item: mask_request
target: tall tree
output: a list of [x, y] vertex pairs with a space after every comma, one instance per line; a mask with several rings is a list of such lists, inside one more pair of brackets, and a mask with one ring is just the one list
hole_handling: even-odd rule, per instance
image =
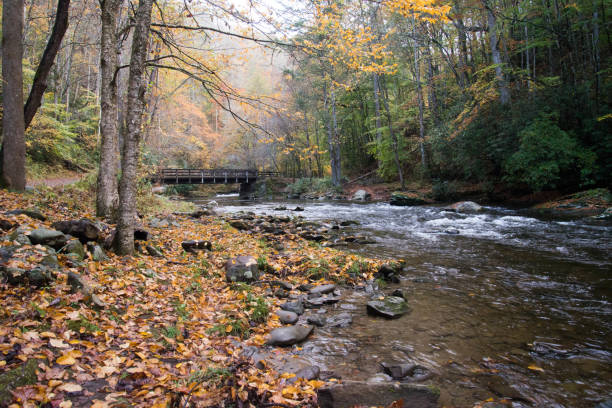
[[24, 0], [5, 0], [3, 4], [2, 21], [2, 67], [3, 89], [3, 116], [2, 175], [3, 181], [7, 187], [20, 191], [25, 190], [26, 182], [25, 157], [25, 133], [23, 101], [23, 70], [22, 66], [23, 46], [22, 34], [23, 30], [24, 8]]
[[136, 187], [142, 119], [145, 101], [145, 85], [144, 74], [148, 49], [151, 18], [153, 0], [141, 0], [135, 15], [134, 28], [128, 83], [126, 124], [127, 130], [123, 144], [122, 155], [122, 173], [119, 188], [119, 206], [117, 230], [115, 241], [117, 253], [122, 254], [134, 254], [134, 225], [136, 217]]
[[122, 0], [100, 0], [101, 18], [100, 65], [100, 133], [101, 137], [100, 148], [100, 161], [97, 182], [96, 211], [97, 215], [103, 217], [111, 216], [118, 204], [118, 184], [117, 177], [119, 160], [118, 139], [118, 126], [117, 83], [115, 75], [118, 64], [118, 48], [117, 23]]

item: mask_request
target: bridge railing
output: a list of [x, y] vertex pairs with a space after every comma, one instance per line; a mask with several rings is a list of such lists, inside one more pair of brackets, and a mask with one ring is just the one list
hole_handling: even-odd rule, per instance
[[258, 177], [276, 177], [280, 176], [280, 172], [270, 171], [259, 171], [251, 169], [176, 169], [166, 168], [159, 171], [159, 176], [162, 180], [177, 179], [187, 179], [191, 178], [195, 179], [202, 178], [211, 179], [209, 178], [254, 179]]

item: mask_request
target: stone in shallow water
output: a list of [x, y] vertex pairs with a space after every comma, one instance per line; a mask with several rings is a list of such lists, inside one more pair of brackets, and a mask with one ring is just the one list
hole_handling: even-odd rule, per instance
[[292, 326], [278, 328], [272, 331], [268, 339], [267, 344], [275, 346], [289, 346], [300, 342], [307, 338], [313, 330], [313, 326], [310, 325], [306, 326], [296, 325]]
[[334, 385], [329, 387], [321, 388], [317, 391], [318, 399], [318, 403], [321, 408], [348, 408], [356, 406], [386, 406], [395, 401], [403, 400], [403, 406], [408, 407], [431, 408], [437, 407], [439, 392], [435, 389], [431, 387], [400, 383], [384, 382], [345, 381], [341, 384]]
[[310, 315], [307, 319], [307, 322], [314, 325], [319, 327], [323, 327], [325, 324], [327, 319], [323, 316], [315, 315], [311, 316]]
[[322, 285], [316, 286], [313, 288], [309, 290], [309, 294], [314, 295], [316, 295], [312, 297], [317, 297], [317, 296], [329, 293], [334, 291], [336, 287], [336, 285], [332, 284], [328, 284], [326, 285]]
[[292, 312], [298, 315], [300, 315], [304, 313], [304, 307], [300, 299], [297, 301], [291, 302], [287, 302], [281, 305], [281, 309]]
[[372, 300], [367, 303], [367, 313], [392, 319], [397, 318], [411, 311], [405, 300], [402, 298], [394, 296], [388, 296], [381, 299]]

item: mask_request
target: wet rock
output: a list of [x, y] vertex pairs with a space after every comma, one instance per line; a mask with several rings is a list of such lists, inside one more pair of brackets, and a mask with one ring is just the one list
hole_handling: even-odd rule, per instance
[[301, 236], [301, 237], [307, 240], [316, 242], [320, 242], [325, 240], [327, 238], [323, 235], [309, 232], [305, 232], [299, 235]]
[[567, 358], [571, 354], [570, 350], [562, 349], [561, 345], [552, 343], [542, 342], [534, 342], [531, 348], [531, 351], [541, 357], [550, 358]]
[[367, 201], [371, 199], [371, 194], [365, 190], [361, 189], [355, 192], [352, 197], [352, 200], [359, 201]]
[[416, 206], [425, 205], [429, 203], [425, 200], [415, 195], [410, 195], [397, 192], [393, 192], [391, 196], [389, 204], [396, 206]]
[[302, 207], [297, 206], [297, 207], [292, 210], [293, 211], [299, 212], [304, 211], [304, 208]]
[[444, 233], [451, 235], [456, 235], [460, 234], [460, 231], [456, 229], [450, 228], [445, 230], [444, 229]]
[[390, 264], [383, 264], [379, 269], [374, 276], [377, 279], [381, 279], [387, 282], [399, 283], [399, 277], [398, 277], [400, 270], [399, 266], [394, 265]]
[[396, 289], [392, 292], [391, 296], [399, 297], [402, 298], [407, 301], [408, 300], [407, 295], [405, 291], [401, 289]]
[[181, 244], [182, 248], [187, 252], [192, 253], [197, 253], [198, 251], [205, 250], [212, 250], [212, 243], [208, 241], [198, 240], [189, 240], [187, 241], [183, 241]]
[[304, 367], [299, 370], [295, 373], [295, 377], [288, 380], [291, 384], [301, 378], [308, 381], [318, 379], [320, 374], [320, 367], [313, 365], [309, 365], [311, 366]]
[[283, 211], [287, 210], [287, 207], [285, 206], [278, 206], [280, 207], [275, 207], [274, 210], [277, 211]]
[[237, 229], [242, 231], [250, 229], [250, 227], [245, 221], [239, 220], [231, 220], [229, 223], [229, 225]]
[[372, 300], [367, 303], [367, 310], [369, 314], [376, 315], [391, 319], [397, 318], [411, 311], [406, 302], [403, 298], [392, 296], [388, 296], [381, 299]]
[[85, 219], [78, 220], [73, 220], [61, 221], [53, 223], [52, 226], [55, 230], [61, 231], [62, 233], [71, 235], [80, 240], [84, 244], [90, 241], [97, 241], [101, 236], [101, 230], [99, 226], [91, 220]]
[[145, 248], [148, 254], [153, 257], [163, 258], [164, 256], [162, 252], [157, 248], [151, 245], [146, 245]]
[[77, 261], [82, 261], [85, 257], [85, 250], [83, 244], [77, 239], [70, 239], [63, 248], [61, 248], [60, 252], [69, 255], [73, 259]]
[[487, 388], [491, 391], [498, 396], [503, 398], [507, 398], [520, 401], [530, 402], [530, 400], [526, 397], [519, 391], [511, 386], [507, 381], [502, 378], [498, 376], [492, 376], [487, 383]]
[[593, 408], [612, 408], [612, 398], [609, 399], [598, 404]]
[[343, 383], [321, 388], [317, 391], [318, 403], [321, 408], [348, 408], [356, 406], [386, 406], [395, 401], [402, 400], [404, 407], [431, 408], [437, 407], [437, 402], [439, 397], [439, 393], [435, 388], [410, 384], [385, 382], [371, 383], [360, 381], [344, 381]]
[[275, 329], [271, 332], [267, 342], [268, 345], [277, 346], [289, 346], [300, 342], [306, 339], [311, 333], [313, 329], [312, 325], [305, 326], [299, 325], [284, 327]]
[[346, 312], [342, 312], [334, 316], [332, 316], [327, 320], [328, 326], [329, 327], [336, 327], [343, 328], [347, 327], [351, 325], [353, 320], [351, 314], [350, 314]]
[[433, 377], [433, 373], [425, 367], [411, 363], [382, 363], [381, 365], [386, 373], [396, 380], [401, 379], [404, 381], [413, 382], [419, 382], [424, 381]]
[[29, 209], [15, 209], [17, 210], [12, 210], [5, 213], [7, 215], [25, 215], [33, 219], [36, 219], [42, 221], [46, 221], [46, 217], [39, 212], [40, 211]]
[[300, 291], [303, 292], [307, 292], [314, 288], [314, 285], [309, 283], [304, 283], [306, 284], [301, 284], [296, 288]]
[[317, 315], [311, 315], [313, 316], [308, 316], [307, 321], [309, 323], [315, 326], [319, 327], [323, 327], [326, 323], [327, 319], [323, 316]]
[[304, 306], [301, 300], [296, 300], [298, 301], [291, 302], [287, 302], [281, 305], [281, 309], [292, 312], [298, 315], [300, 315], [304, 313]]
[[198, 219], [204, 216], [213, 216], [218, 214], [212, 209], [208, 208], [203, 208], [205, 209], [200, 209], [193, 212], [189, 214], [190, 217]]
[[40, 361], [33, 358], [28, 360], [24, 364], [0, 374], [0, 406], [6, 406], [13, 401], [13, 396], [11, 392], [15, 390], [16, 388], [28, 385], [36, 384], [38, 381], [36, 372]]
[[339, 296], [329, 295], [324, 295], [319, 297], [306, 299], [305, 303], [305, 307], [308, 308], [316, 308], [320, 307], [324, 305], [337, 303], [340, 299], [340, 297]]
[[336, 285], [334, 284], [325, 284], [327, 285], [322, 285], [316, 286], [310, 289], [309, 292], [310, 295], [313, 295], [313, 297], [318, 297], [318, 296], [332, 292], [336, 289]]
[[369, 383], [381, 383], [390, 382], [394, 379], [392, 377], [386, 374], [382, 373], [378, 373], [366, 380]]
[[279, 310], [274, 313], [279, 317], [279, 321], [283, 324], [294, 324], [298, 321], [299, 317], [296, 313], [290, 311], [284, 310]]
[[32, 230], [27, 235], [31, 242], [35, 245], [37, 244], [50, 246], [57, 250], [58, 250], [65, 245], [68, 239], [62, 232], [56, 230], [52, 230], [44, 228]]
[[462, 213], [471, 213], [480, 212], [484, 209], [480, 205], [474, 202], [470, 201], [461, 201], [463, 202], [458, 202], [453, 204], [446, 209]]
[[340, 222], [340, 226], [345, 226], [358, 225], [361, 224], [357, 221], [351, 220], [345, 220]]
[[252, 256], [240, 256], [228, 260], [225, 266], [226, 280], [228, 282], [252, 282], [258, 279], [259, 273], [257, 260]]

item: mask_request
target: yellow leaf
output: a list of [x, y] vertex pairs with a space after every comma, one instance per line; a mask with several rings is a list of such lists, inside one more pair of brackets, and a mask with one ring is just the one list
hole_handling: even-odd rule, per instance
[[76, 361], [74, 357], [73, 357], [69, 354], [64, 354], [56, 360], [57, 363], [61, 365], [72, 365], [76, 363]]
[[527, 368], [534, 371], [544, 372], [544, 369], [538, 366], [532, 364], [532, 365], [527, 366], [529, 367]]
[[226, 326], [226, 330], [225, 328], [226, 333], [230, 333], [233, 329], [233, 326], [231, 325]]

